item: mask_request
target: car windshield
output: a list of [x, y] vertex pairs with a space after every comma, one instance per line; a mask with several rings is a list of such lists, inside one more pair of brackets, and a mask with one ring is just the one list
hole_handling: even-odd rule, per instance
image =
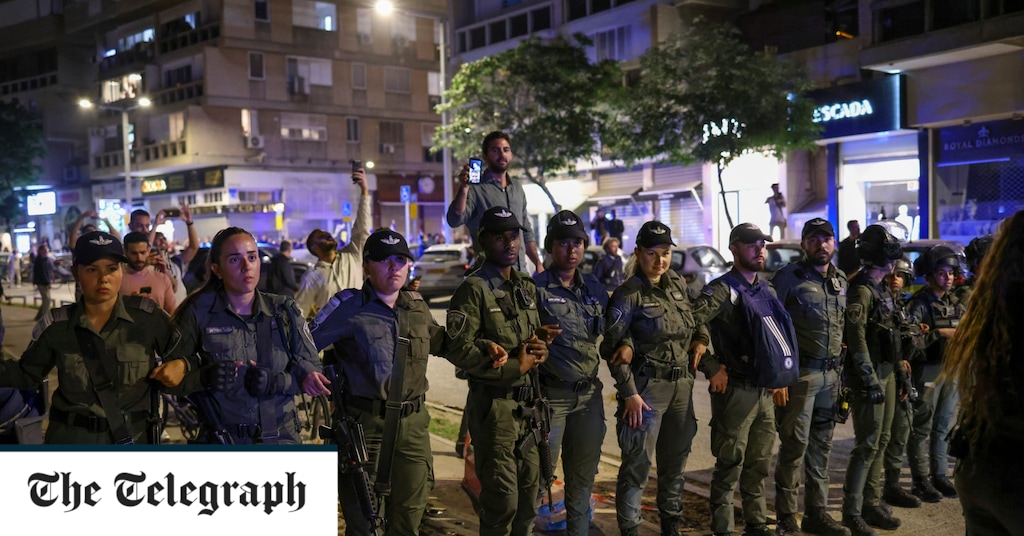
[[698, 263], [701, 267], [722, 267], [726, 266], [726, 262], [722, 256], [714, 249], [706, 247], [701, 247], [693, 249], [690, 254]]
[[418, 260], [418, 262], [443, 263], [446, 262], [460, 262], [460, 252], [455, 250], [428, 251], [428, 249]]
[[802, 258], [803, 254], [802, 250], [797, 247], [779, 247], [768, 249], [765, 270], [771, 271], [775, 271], [783, 267], [792, 262], [798, 261]]

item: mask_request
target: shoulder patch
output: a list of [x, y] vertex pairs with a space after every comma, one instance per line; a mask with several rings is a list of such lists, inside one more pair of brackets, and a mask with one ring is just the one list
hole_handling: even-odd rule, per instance
[[125, 299], [127, 304], [132, 307], [148, 313], [151, 313], [158, 307], [156, 302], [147, 297], [139, 296], [127, 296]]
[[620, 308], [616, 307], [611, 307], [608, 312], [608, 316], [611, 321], [607, 329], [609, 331], [616, 327], [623, 319], [624, 314]]
[[446, 327], [447, 335], [452, 338], [456, 338], [459, 336], [466, 325], [467, 315], [463, 312], [459, 310], [450, 310], [447, 312], [446, 323]]
[[352, 298], [356, 294], [349, 289], [345, 289], [338, 292], [328, 300], [328, 301], [316, 314], [309, 322], [307, 328], [309, 330], [316, 330], [319, 325], [323, 324], [330, 315], [344, 302]]
[[422, 295], [417, 291], [405, 291], [406, 297], [410, 300], [414, 300], [425, 301]]
[[846, 315], [848, 321], [855, 324], [860, 323], [864, 314], [864, 306], [859, 303], [855, 303], [849, 305], [847, 309]]

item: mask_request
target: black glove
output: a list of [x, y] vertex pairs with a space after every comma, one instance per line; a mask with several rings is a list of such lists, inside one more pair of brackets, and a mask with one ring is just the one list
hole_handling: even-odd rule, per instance
[[244, 379], [244, 385], [246, 390], [251, 396], [256, 397], [279, 394], [283, 393], [287, 387], [289, 376], [283, 372], [275, 372], [266, 368], [250, 365], [246, 371]]
[[867, 397], [871, 402], [872, 404], [879, 405], [884, 403], [885, 399], [885, 395], [881, 388], [880, 384], [874, 383], [867, 388]]
[[235, 380], [238, 374], [238, 364], [230, 361], [218, 361], [204, 367], [201, 371], [200, 376], [202, 385], [207, 389], [213, 391], [222, 391], [227, 389]]

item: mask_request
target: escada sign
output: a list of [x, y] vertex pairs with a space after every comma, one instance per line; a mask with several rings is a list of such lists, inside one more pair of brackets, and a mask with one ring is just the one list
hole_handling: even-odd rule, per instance
[[905, 89], [902, 76], [896, 75], [861, 82], [816, 90], [809, 93], [809, 97], [817, 104], [813, 112], [813, 121], [822, 127], [821, 138], [825, 140], [872, 133], [894, 131], [904, 127]]
[[874, 108], [869, 99], [864, 99], [860, 101], [855, 101], [822, 106], [815, 109], [813, 115], [813, 122], [820, 123], [849, 118], [853, 118], [874, 114]]

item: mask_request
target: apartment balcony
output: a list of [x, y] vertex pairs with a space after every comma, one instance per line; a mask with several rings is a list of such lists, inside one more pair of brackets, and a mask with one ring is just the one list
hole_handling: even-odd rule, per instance
[[58, 80], [58, 76], [57, 71], [36, 76], [0, 83], [0, 96], [14, 95], [20, 93], [35, 91], [57, 84]]
[[126, 73], [140, 71], [146, 65], [154, 61], [155, 57], [156, 48], [152, 42], [144, 42], [136, 45], [130, 50], [119, 52], [115, 55], [103, 58], [99, 63], [99, 72], [101, 78], [106, 78]]
[[293, 26], [293, 45], [303, 48], [308, 48], [320, 50], [335, 50], [338, 46], [339, 40], [337, 32], [305, 27]]
[[[148, 144], [131, 151], [131, 168], [133, 172], [155, 169], [170, 166], [176, 166], [189, 163], [186, 139]], [[114, 175], [123, 172], [124, 168], [123, 151], [119, 149], [114, 151], [92, 154], [90, 164], [90, 171], [93, 176], [100, 177]]]
[[150, 99], [158, 106], [162, 106], [201, 99], [204, 94], [204, 80], [196, 80], [194, 81], [177, 85], [173, 87], [158, 90], [150, 95]]
[[214, 22], [189, 31], [182, 32], [171, 35], [162, 35], [159, 41], [158, 47], [161, 55], [200, 44], [219, 39], [221, 30], [219, 22]]
[[105, 23], [112, 25], [133, 20], [156, 13], [181, 3], [178, 0], [64, 0], [64, 19], [65, 29], [68, 34], [83, 30]]

